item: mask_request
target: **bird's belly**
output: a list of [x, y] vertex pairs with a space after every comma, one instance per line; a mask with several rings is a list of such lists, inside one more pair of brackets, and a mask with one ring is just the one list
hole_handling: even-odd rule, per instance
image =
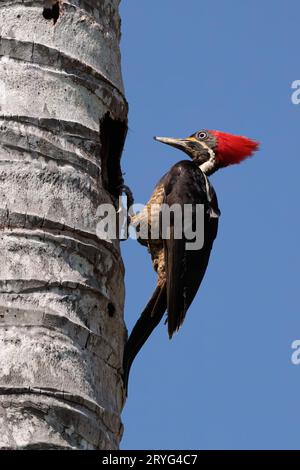
[[162, 245], [162, 241], [160, 237], [160, 211], [164, 196], [164, 189], [162, 185], [156, 188], [150, 199], [144, 208], [138, 214], [134, 215], [131, 219], [131, 225], [135, 228], [137, 235], [137, 239], [141, 244], [146, 245], [149, 243], [160, 246]]
[[165, 255], [163, 245], [162, 243], [158, 244], [159, 243], [153, 244], [150, 242], [148, 245], [150, 253], [151, 253], [152, 261], [154, 270], [157, 272], [158, 278], [158, 285], [166, 279], [165, 260]]

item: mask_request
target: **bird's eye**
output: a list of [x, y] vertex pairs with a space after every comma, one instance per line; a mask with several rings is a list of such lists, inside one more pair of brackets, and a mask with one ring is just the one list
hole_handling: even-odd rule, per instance
[[208, 136], [207, 132], [203, 131], [201, 131], [197, 134], [197, 138], [201, 140], [205, 140]]

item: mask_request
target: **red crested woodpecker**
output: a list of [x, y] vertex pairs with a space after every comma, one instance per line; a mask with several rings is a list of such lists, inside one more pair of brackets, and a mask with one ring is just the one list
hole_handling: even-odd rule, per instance
[[155, 137], [155, 140], [179, 149], [186, 153], [192, 159], [178, 162], [162, 178], [158, 183], [150, 199], [144, 209], [139, 213], [131, 217], [131, 222], [138, 230], [146, 224], [149, 229], [154, 222], [153, 207], [161, 208], [163, 203], [170, 207], [176, 204], [183, 208], [187, 203], [193, 207], [192, 215], [195, 219], [194, 207], [199, 204], [204, 205], [204, 243], [200, 249], [190, 251], [185, 248], [187, 240], [183, 231], [181, 237], [175, 237], [174, 218], [170, 220], [169, 237], [147, 238], [138, 238], [139, 242], [148, 247], [157, 276], [157, 286], [151, 298], [134, 327], [125, 347], [123, 363], [123, 377], [125, 390], [127, 391], [129, 372], [133, 361], [141, 348], [167, 311], [167, 319], [169, 338], [179, 329], [204, 277], [209, 260], [211, 250], [218, 231], [218, 221], [220, 213], [216, 194], [208, 178], [212, 174], [221, 168], [241, 162], [258, 150], [259, 143], [242, 136], [237, 136], [222, 132], [203, 129], [184, 139]]

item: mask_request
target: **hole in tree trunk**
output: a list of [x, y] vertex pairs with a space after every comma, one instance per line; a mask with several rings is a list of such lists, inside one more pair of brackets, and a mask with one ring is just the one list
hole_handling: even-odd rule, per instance
[[102, 185], [115, 199], [120, 195], [120, 187], [123, 183], [123, 179], [121, 170], [120, 161], [124, 145], [127, 132], [127, 122], [112, 119], [109, 113], [106, 113], [100, 121], [100, 132], [101, 148], [100, 155], [101, 163]]
[[107, 308], [109, 316], [112, 317], [114, 316], [116, 309], [113, 303], [109, 302], [111, 303], [108, 303]]
[[58, 1], [52, 5], [51, 6], [51, 1], [47, 0], [43, 3], [45, 3], [45, 6], [43, 10], [43, 16], [46, 20], [50, 20], [53, 19], [54, 24], [56, 23], [59, 17], [60, 13], [60, 8], [59, 3]]

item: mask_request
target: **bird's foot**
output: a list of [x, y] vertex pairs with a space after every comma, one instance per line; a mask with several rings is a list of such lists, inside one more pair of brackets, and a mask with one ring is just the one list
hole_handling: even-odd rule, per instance
[[120, 194], [125, 194], [125, 195], [127, 198], [127, 208], [131, 208], [134, 204], [134, 198], [133, 194], [131, 190], [128, 185], [122, 184], [120, 187]]

